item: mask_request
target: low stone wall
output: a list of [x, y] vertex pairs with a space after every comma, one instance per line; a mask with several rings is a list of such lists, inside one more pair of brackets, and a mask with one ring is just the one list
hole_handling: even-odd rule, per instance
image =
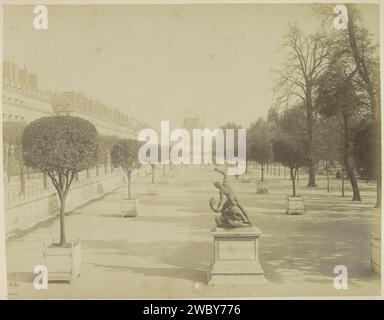
[[[6, 237], [12, 236], [12, 232], [19, 230], [26, 230], [33, 227], [37, 224], [58, 215], [59, 211], [59, 200], [57, 194], [54, 192], [46, 192], [48, 193], [34, 200], [24, 202], [8, 208], [5, 211], [5, 221]], [[124, 178], [123, 173], [121, 171], [97, 178], [96, 177], [89, 181], [79, 185], [74, 185], [70, 190], [67, 196], [66, 203], [66, 211], [72, 211], [77, 207], [102, 196], [116, 189], [124, 184]]]

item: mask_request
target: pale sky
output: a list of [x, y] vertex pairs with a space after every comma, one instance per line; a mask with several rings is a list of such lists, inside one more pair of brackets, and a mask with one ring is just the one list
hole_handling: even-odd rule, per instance
[[[312, 14], [312, 7], [308, 5], [273, 4], [269, 5], [254, 4], [250, 5], [145, 5], [71, 6], [48, 6], [49, 16], [49, 30], [34, 30], [33, 25], [33, 6], [6, 6], [4, 13], [4, 56], [14, 56], [19, 66], [26, 64], [30, 71], [39, 74], [39, 85], [40, 89], [85, 90], [87, 94], [142, 120], [155, 127], [160, 126], [160, 120], [169, 120], [174, 128], [179, 127], [184, 116], [203, 116], [207, 127], [217, 127], [231, 120], [245, 127], [260, 116], [265, 116], [272, 102], [273, 77], [270, 70], [281, 65], [283, 56], [276, 52], [289, 23], [297, 21], [305, 33], [317, 29], [320, 23], [318, 18]], [[377, 5], [365, 5], [360, 7], [367, 26], [378, 40], [379, 28], [379, 10]]]

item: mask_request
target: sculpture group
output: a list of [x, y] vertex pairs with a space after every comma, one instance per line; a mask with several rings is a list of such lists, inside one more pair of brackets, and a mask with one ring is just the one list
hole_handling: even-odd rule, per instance
[[223, 183], [215, 182], [214, 185], [219, 191], [219, 200], [217, 204], [215, 199], [212, 197], [209, 203], [212, 210], [217, 213], [221, 213], [221, 215], [215, 217], [215, 221], [217, 226], [223, 228], [230, 228], [251, 227], [251, 222], [249, 219], [247, 214], [238, 201], [237, 197], [235, 195], [232, 187], [229, 183], [225, 172], [215, 168], [215, 171], [223, 175]]

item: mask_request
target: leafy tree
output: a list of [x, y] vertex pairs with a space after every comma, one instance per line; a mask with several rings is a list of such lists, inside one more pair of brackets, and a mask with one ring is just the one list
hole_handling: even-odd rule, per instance
[[129, 139], [119, 139], [113, 146], [111, 152], [111, 157], [113, 165], [121, 167], [124, 171], [127, 177], [128, 183], [127, 185], [128, 189], [128, 199], [131, 199], [131, 174], [133, 170], [140, 167], [140, 163], [138, 159], [139, 142], [135, 140]]
[[[222, 129], [224, 133], [224, 154], [227, 155], [227, 149], [226, 134], [226, 130], [229, 129], [233, 129], [234, 131], [234, 138], [233, 155], [236, 156], [238, 155], [238, 129], [241, 129], [242, 127], [233, 122], [229, 122], [219, 128]], [[216, 140], [213, 145], [213, 150], [216, 150]], [[236, 176], [236, 180], [238, 178], [237, 174]]]
[[44, 117], [31, 122], [24, 130], [21, 138], [22, 152], [22, 156], [25, 164], [33, 168], [38, 169], [47, 174], [50, 178], [58, 194], [60, 202], [60, 246], [65, 246], [66, 242], [64, 218], [65, 218], [65, 201], [72, 182], [77, 172], [88, 168], [94, 164], [96, 160], [98, 151], [98, 134], [93, 124], [86, 120], [77, 117], [67, 116], [53, 116], [51, 117]]
[[361, 177], [366, 179], [367, 181], [376, 177], [376, 172], [378, 169], [377, 167], [376, 169], [377, 161], [374, 160], [378, 157], [377, 153], [377, 149], [375, 148], [374, 135], [374, 125], [370, 122], [361, 125], [356, 131], [353, 138], [353, 152], [354, 158], [356, 162], [356, 166], [361, 175]]
[[343, 127], [343, 147], [344, 163], [353, 191], [353, 201], [361, 201], [360, 191], [354, 171], [355, 167], [353, 159], [352, 128], [353, 117], [357, 115], [362, 103], [363, 97], [356, 87], [354, 81], [357, 71], [357, 69], [350, 65], [348, 58], [340, 55], [337, 51], [332, 58], [326, 72], [319, 81], [318, 96], [316, 103], [320, 113], [327, 117], [338, 116], [342, 119]]
[[343, 133], [341, 129], [343, 125], [341, 121], [338, 117], [334, 117], [330, 118], [324, 118], [317, 122], [316, 130], [316, 134], [314, 139], [316, 147], [315, 155], [318, 160], [322, 160], [325, 165], [325, 169], [327, 180], [327, 192], [330, 192], [330, 181], [329, 176], [331, 167], [335, 165], [338, 162], [343, 161]]
[[115, 136], [105, 136], [101, 135], [99, 140], [99, 144], [98, 163], [104, 164], [104, 172], [107, 173], [107, 169], [110, 156], [113, 145], [119, 140], [119, 138]]
[[301, 138], [285, 136], [286, 137], [281, 137], [275, 140], [273, 144], [273, 152], [275, 160], [286, 166], [290, 168], [290, 175], [292, 183], [292, 196], [296, 196], [296, 188], [295, 184], [297, 173], [299, 168], [305, 166], [307, 159], [307, 149], [306, 145], [307, 141]]
[[302, 106], [287, 109], [278, 117], [276, 124], [277, 128], [276, 138], [273, 142], [273, 152], [274, 160], [282, 164], [290, 169], [290, 177], [292, 181], [292, 192], [293, 196], [296, 196], [296, 186], [295, 184], [297, 175], [299, 168], [303, 167], [308, 164], [308, 141], [306, 135], [306, 121], [303, 115]]
[[14, 156], [18, 164], [19, 168], [20, 180], [21, 184], [20, 188], [22, 194], [24, 194], [25, 190], [24, 168], [24, 164], [22, 160], [21, 151], [21, 136], [23, 131], [27, 124], [23, 121], [5, 121], [3, 124], [3, 142], [7, 147], [7, 156], [6, 154], [7, 162], [7, 178], [8, 182], [10, 182], [12, 170], [12, 160]]
[[[334, 31], [336, 38], [334, 50], [338, 51], [340, 56], [344, 58], [348, 58], [350, 63], [357, 74], [354, 78], [354, 84], [357, 89], [366, 95], [364, 103], [364, 112], [367, 118], [372, 122], [373, 128], [373, 141], [374, 153], [378, 156], [374, 159], [375, 177], [377, 182], [376, 199], [376, 203], [375, 207], [381, 207], [382, 186], [381, 171], [381, 128], [380, 73], [380, 63], [378, 45], [373, 39], [368, 29], [364, 26], [364, 22], [356, 4], [346, 4], [348, 18], [347, 29]], [[324, 4], [317, 7], [316, 11], [322, 16], [323, 24], [327, 24], [332, 23], [334, 16], [329, 13], [333, 11], [334, 4]]]
[[247, 131], [247, 146], [248, 152], [247, 159], [256, 161], [256, 162], [260, 163], [261, 169], [261, 181], [264, 181], [264, 168], [265, 164], [271, 162], [273, 158], [272, 147], [272, 141], [271, 131], [268, 123], [262, 119], [258, 119], [256, 122], [252, 123]]

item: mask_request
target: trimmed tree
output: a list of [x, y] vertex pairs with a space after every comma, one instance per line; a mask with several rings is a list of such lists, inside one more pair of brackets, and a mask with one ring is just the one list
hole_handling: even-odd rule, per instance
[[377, 150], [375, 147], [375, 140], [374, 131], [375, 129], [373, 123], [369, 122], [370, 123], [364, 123], [358, 127], [354, 135], [353, 140], [353, 153], [354, 157], [361, 179], [370, 180], [375, 180], [378, 175], [379, 168], [376, 160], [379, 156]]
[[290, 168], [290, 175], [292, 183], [292, 196], [295, 197], [296, 195], [296, 188], [295, 183], [298, 169], [306, 165], [307, 159], [307, 154], [306, 141], [304, 140], [286, 136], [278, 139], [273, 143], [273, 152], [275, 160], [286, 166]]
[[271, 162], [273, 158], [272, 145], [271, 140], [272, 136], [272, 132], [269, 127], [268, 123], [262, 119], [258, 119], [256, 122], [252, 123], [247, 133], [248, 159], [253, 160], [260, 163], [261, 169], [261, 181], [264, 182], [264, 169], [265, 165]]
[[113, 145], [119, 140], [119, 138], [115, 136], [106, 136], [100, 135], [99, 144], [98, 163], [100, 163], [104, 164], [104, 172], [106, 175], [107, 171], [108, 163], [110, 160], [110, 156]]
[[112, 148], [111, 153], [111, 158], [113, 165], [121, 167], [124, 171], [127, 177], [128, 182], [127, 186], [128, 190], [128, 199], [131, 200], [131, 174], [133, 170], [140, 167], [140, 163], [138, 159], [139, 142], [135, 140], [129, 139], [121, 139], [115, 143]]
[[98, 140], [99, 136], [96, 129], [93, 124], [86, 120], [77, 117], [67, 116], [54, 116], [50, 117], [44, 117], [31, 122], [24, 130], [21, 139], [23, 160], [26, 165], [41, 171], [49, 176], [58, 194], [60, 202], [60, 241], [59, 245], [62, 247], [66, 245], [65, 226], [65, 201], [69, 191], [72, 182], [77, 172], [86, 169], [95, 164], [98, 151]]

